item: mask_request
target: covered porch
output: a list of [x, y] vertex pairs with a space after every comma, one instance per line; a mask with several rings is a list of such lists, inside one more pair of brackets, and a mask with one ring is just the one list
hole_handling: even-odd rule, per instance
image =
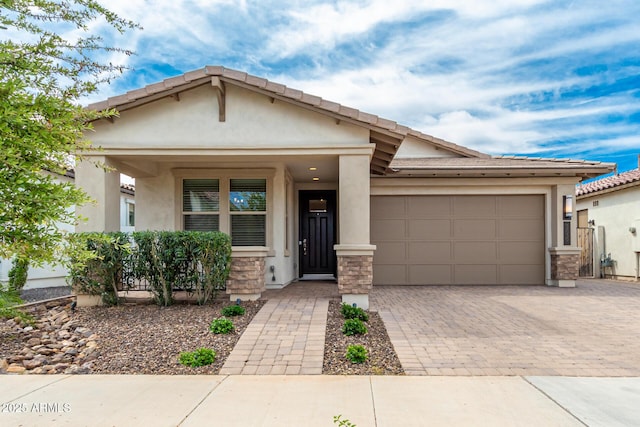
[[[278, 289], [300, 279], [331, 279], [337, 281], [337, 288], [344, 302], [366, 308], [372, 284], [374, 246], [370, 244], [369, 206], [370, 202], [370, 175], [376, 172], [376, 143], [327, 148], [211, 149], [108, 149], [92, 153], [76, 167], [76, 181], [97, 203], [78, 208], [78, 214], [88, 219], [78, 225], [77, 231], [115, 231], [119, 229], [118, 199], [121, 172], [136, 179], [136, 230], [182, 230], [221, 231], [231, 235], [233, 244], [232, 265], [226, 291], [231, 300], [256, 300], [267, 288]], [[109, 166], [108, 171], [95, 166], [96, 162]]]

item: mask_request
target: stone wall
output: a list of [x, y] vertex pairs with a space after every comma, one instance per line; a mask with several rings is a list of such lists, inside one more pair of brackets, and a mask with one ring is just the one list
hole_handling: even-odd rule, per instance
[[576, 280], [579, 275], [579, 261], [580, 255], [579, 254], [551, 254], [551, 278], [554, 280]]
[[368, 294], [372, 288], [373, 272], [373, 255], [349, 255], [347, 256], [341, 255], [337, 257], [338, 265], [338, 287], [340, 294]]
[[258, 294], [266, 290], [264, 277], [265, 273], [265, 257], [233, 257], [231, 263], [230, 273], [226, 286], [226, 293], [235, 295], [250, 294]]

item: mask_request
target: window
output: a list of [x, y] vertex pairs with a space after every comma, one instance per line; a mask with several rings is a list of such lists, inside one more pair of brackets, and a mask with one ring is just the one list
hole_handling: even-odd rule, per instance
[[263, 178], [232, 179], [223, 176], [215, 179], [205, 178], [182, 178], [182, 226], [184, 230], [201, 231], [223, 231], [231, 236], [233, 246], [267, 246], [267, 179]]
[[219, 180], [215, 179], [185, 179], [183, 182], [183, 205], [184, 229], [190, 231], [219, 231], [219, 206], [220, 202], [219, 185]]
[[126, 205], [127, 210], [126, 215], [126, 225], [129, 226], [134, 227], [135, 225], [135, 204], [127, 200]]
[[266, 179], [230, 179], [229, 203], [230, 213], [230, 232], [233, 246], [266, 246]]

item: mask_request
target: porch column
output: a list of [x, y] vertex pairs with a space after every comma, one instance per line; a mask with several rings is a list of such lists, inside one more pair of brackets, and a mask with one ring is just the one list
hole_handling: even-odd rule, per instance
[[269, 249], [264, 247], [243, 247], [239, 248], [234, 248], [231, 258], [231, 262], [230, 273], [226, 285], [226, 293], [230, 295], [230, 300], [235, 301], [238, 299], [245, 301], [253, 301], [259, 299], [262, 292], [266, 289], [265, 284], [265, 262]]
[[[76, 207], [76, 214], [85, 217], [87, 221], [81, 221], [76, 227], [76, 231], [81, 232], [95, 231], [99, 232], [120, 231], [120, 173], [116, 171], [106, 171], [89, 161], [81, 161], [76, 164], [75, 173], [75, 184], [84, 190], [95, 202]], [[109, 161], [105, 156], [91, 158], [94, 161], [109, 166]]]
[[550, 276], [547, 280], [547, 286], [575, 287], [575, 282], [579, 275], [579, 266], [580, 248], [576, 246], [576, 226], [575, 203], [575, 184], [564, 184], [553, 186], [551, 194], [551, 245], [548, 249], [550, 264]]
[[364, 309], [369, 309], [369, 293], [372, 287], [373, 273], [373, 254], [376, 246], [370, 244], [370, 159], [368, 155], [342, 155], [339, 159], [339, 244], [334, 246], [337, 255], [338, 271], [338, 286], [343, 302], [351, 305], [355, 304]]

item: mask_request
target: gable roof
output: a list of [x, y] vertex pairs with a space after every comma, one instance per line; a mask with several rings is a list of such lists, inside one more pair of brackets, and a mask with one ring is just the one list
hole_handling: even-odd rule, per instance
[[578, 186], [576, 190], [576, 195], [579, 197], [591, 196], [597, 194], [619, 190], [630, 187], [640, 186], [640, 168], [606, 177]]
[[[456, 175], [455, 171], [467, 171], [466, 175], [481, 174], [480, 170], [487, 170], [494, 174], [509, 175], [514, 173], [541, 176], [571, 175], [585, 177], [594, 177], [611, 171], [615, 168], [615, 164], [572, 160], [492, 156], [418, 131], [393, 121], [327, 100], [247, 73], [220, 66], [207, 66], [200, 69], [112, 97], [100, 102], [90, 104], [87, 108], [97, 110], [115, 109], [123, 111], [141, 106], [169, 96], [178, 96], [180, 92], [208, 84], [218, 87], [220, 91], [224, 91], [224, 85], [231, 84], [309, 110], [343, 121], [370, 129], [370, 142], [376, 146], [371, 163], [371, 173], [375, 175], [385, 175], [402, 171], [439, 171], [431, 174], [443, 174], [442, 170], [448, 170], [450, 175]], [[461, 156], [457, 158], [400, 159], [394, 160], [399, 147], [407, 135], [436, 147]]]
[[467, 157], [489, 158], [489, 155], [432, 136], [399, 124], [396, 122], [324, 99], [287, 86], [239, 71], [220, 66], [207, 66], [200, 69], [150, 85], [89, 105], [87, 109], [98, 110], [115, 109], [123, 111], [144, 105], [169, 96], [174, 96], [184, 91], [212, 83], [212, 78], [218, 79], [225, 84], [231, 84], [325, 115], [370, 129], [370, 142], [376, 145], [371, 167], [372, 174], [387, 174], [389, 166], [405, 136], [411, 136], [448, 151]]

